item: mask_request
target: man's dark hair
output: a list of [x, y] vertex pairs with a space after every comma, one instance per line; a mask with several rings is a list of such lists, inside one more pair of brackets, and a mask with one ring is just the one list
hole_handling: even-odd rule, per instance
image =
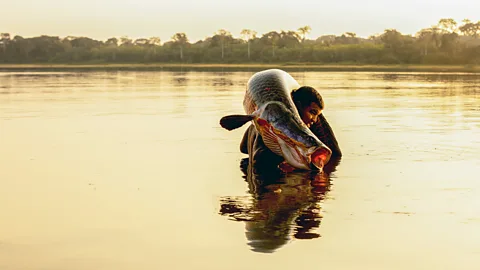
[[319, 92], [312, 87], [307, 86], [303, 86], [291, 92], [291, 96], [296, 106], [299, 110], [303, 109], [311, 105], [312, 102], [315, 102], [323, 111], [324, 107], [324, 104], [323, 99]]

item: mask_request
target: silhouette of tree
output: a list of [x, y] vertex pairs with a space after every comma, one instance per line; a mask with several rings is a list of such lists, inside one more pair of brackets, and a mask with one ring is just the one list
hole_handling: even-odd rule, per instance
[[351, 32], [347, 32], [344, 34], [348, 37], [352, 38], [356, 38], [356, 33]]
[[242, 38], [247, 42], [247, 53], [249, 61], [250, 59], [250, 54], [251, 56], [250, 49], [250, 41], [256, 37], [257, 32], [252, 30], [247, 29], [243, 29], [240, 34], [241, 34]]
[[467, 19], [465, 21], [464, 19], [464, 24], [458, 28], [461, 33], [466, 36], [470, 36], [476, 38], [479, 36], [480, 32], [480, 22], [474, 23]]
[[118, 45], [118, 39], [114, 37], [112, 38], [110, 38], [104, 43], [108, 46], [112, 46], [117, 47]]
[[282, 30], [279, 34], [278, 41], [277, 43], [279, 48], [288, 48], [286, 47], [292, 48], [299, 44], [300, 38], [299, 34], [297, 32], [293, 31], [284, 31]]
[[275, 57], [275, 48], [277, 43], [280, 38], [280, 34], [274, 30], [263, 35], [261, 39], [267, 42], [265, 43], [271, 45], [272, 51], [272, 57]]
[[221, 49], [222, 61], [224, 58], [224, 54], [225, 40], [227, 37], [231, 37], [231, 33], [224, 29], [221, 29], [216, 32], [216, 35], [220, 36], [221, 45]]
[[157, 53], [157, 47], [161, 45], [161, 39], [158, 37], [150, 37], [147, 42], [148, 45], [152, 48], [153, 48], [153, 53], [155, 57]]
[[262, 62], [359, 63], [370, 64], [471, 64], [480, 63], [480, 23], [465, 19], [459, 25], [452, 18], [442, 18], [436, 25], [419, 30], [415, 36], [405, 35], [394, 29], [387, 29], [381, 34], [363, 38], [352, 32], [346, 32], [340, 36], [328, 35], [312, 40], [305, 40], [310, 27], [302, 27], [297, 31], [285, 30], [268, 32], [256, 39], [256, 32], [250, 29], [244, 29], [240, 33], [243, 40], [233, 38], [227, 30], [221, 29], [211, 36], [190, 45], [186, 33], [176, 33], [171, 40], [161, 44], [159, 37], [139, 38], [134, 41], [126, 36], [109, 38], [105, 42], [86, 37], [70, 36], [61, 39], [55, 36], [42, 36], [27, 38], [16, 36], [12, 39], [9, 33], [0, 33], [0, 63], [38, 63], [49, 62], [53, 63], [110, 62], [183, 62], [185, 58], [185, 51], [188, 47], [188, 61], [192, 63], [210, 63], [228, 60], [229, 63], [239, 63], [243, 61]]
[[113, 38], [109, 38], [105, 43], [107, 47], [111, 50], [112, 61], [116, 61], [116, 57], [118, 44], [118, 39], [114, 37]]
[[311, 32], [311, 27], [307, 25], [308, 26], [305, 26], [298, 28], [298, 32], [299, 32], [301, 36], [302, 34], [302, 42], [304, 42], [306, 38], [306, 35]]
[[457, 23], [454, 19], [450, 18], [444, 18], [439, 20], [438, 27], [446, 32], [451, 33], [455, 33], [457, 30]]
[[122, 36], [120, 39], [120, 46], [132, 46], [133, 44], [132, 38], [131, 40], [130, 38], [126, 36]]
[[180, 59], [183, 60], [183, 47], [188, 43], [188, 39], [185, 33], [177, 33], [173, 35], [171, 39], [172, 39], [175, 44], [179, 47], [180, 51]]

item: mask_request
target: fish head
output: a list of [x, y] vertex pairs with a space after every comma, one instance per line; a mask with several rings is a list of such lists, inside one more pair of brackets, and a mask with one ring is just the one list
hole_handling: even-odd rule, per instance
[[254, 123], [262, 138], [266, 146], [273, 152], [283, 157], [287, 163], [298, 169], [311, 170], [321, 170], [331, 157], [332, 151], [316, 137], [301, 119], [297, 113], [292, 111], [280, 102], [268, 102], [255, 113]]

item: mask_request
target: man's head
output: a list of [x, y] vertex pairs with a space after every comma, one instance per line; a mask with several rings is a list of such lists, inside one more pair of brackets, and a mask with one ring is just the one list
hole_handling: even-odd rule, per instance
[[307, 86], [303, 86], [298, 89], [293, 91], [291, 94], [292, 98], [301, 117], [304, 123], [309, 127], [314, 123], [318, 121], [318, 117], [322, 112], [324, 108], [324, 103], [322, 98], [320, 94], [314, 88]]

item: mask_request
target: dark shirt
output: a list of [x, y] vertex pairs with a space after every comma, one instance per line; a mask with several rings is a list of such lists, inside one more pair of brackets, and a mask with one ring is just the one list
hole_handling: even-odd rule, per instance
[[[283, 157], [279, 156], [266, 147], [261, 137], [258, 133], [253, 125], [251, 125], [245, 132], [240, 145], [240, 151], [245, 154], [249, 154], [250, 161], [257, 167], [272, 167], [276, 168], [280, 163], [284, 161]], [[322, 142], [332, 150], [332, 158], [340, 158], [342, 154], [332, 129], [323, 114], [321, 114], [318, 121], [311, 126], [310, 129], [318, 138]]]
[[322, 112], [318, 118], [318, 121], [313, 124], [310, 128], [311, 131], [316, 135], [319, 140], [329, 147], [332, 151], [332, 158], [340, 158], [342, 155], [339, 145], [332, 129]]

